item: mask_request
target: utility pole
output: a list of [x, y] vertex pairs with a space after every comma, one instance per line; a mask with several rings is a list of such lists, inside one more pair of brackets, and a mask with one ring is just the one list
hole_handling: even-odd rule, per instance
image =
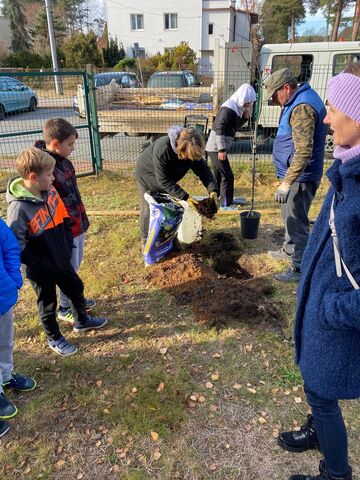
[[[53, 71], [55, 72], [59, 72], [57, 56], [56, 48], [54, 31], [52, 17], [51, 4], [51, 0], [45, 0], [45, 5], [47, 18], [48, 30], [50, 45], [52, 61]], [[63, 93], [62, 87], [61, 80], [60, 76], [56, 75], [54, 77], [56, 93], [58, 95], [62, 95]]]

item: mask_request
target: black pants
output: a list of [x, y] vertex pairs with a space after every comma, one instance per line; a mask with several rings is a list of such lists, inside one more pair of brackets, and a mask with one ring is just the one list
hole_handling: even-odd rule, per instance
[[217, 183], [218, 190], [220, 194], [220, 202], [221, 206], [229, 206], [233, 203], [234, 189], [234, 177], [229, 161], [227, 157], [224, 161], [218, 160], [218, 152], [209, 152], [211, 160], [214, 176]]
[[29, 279], [32, 286], [37, 296], [37, 301], [39, 316], [47, 337], [52, 340], [58, 340], [62, 335], [56, 318], [57, 298], [56, 286], [58, 286], [61, 290], [71, 301], [76, 318], [76, 322], [80, 325], [86, 321], [87, 315], [85, 308], [84, 287], [80, 278], [70, 264], [65, 273], [59, 276], [47, 276], [43, 278]]
[[144, 199], [144, 193], [150, 189], [138, 182], [137, 183], [140, 196], [140, 230], [141, 240], [144, 246], [148, 235], [150, 216], [150, 211], [148, 202]]

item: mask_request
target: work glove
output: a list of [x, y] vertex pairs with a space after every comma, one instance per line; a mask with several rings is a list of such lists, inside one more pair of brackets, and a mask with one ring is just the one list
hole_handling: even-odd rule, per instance
[[276, 191], [275, 196], [276, 203], [277, 202], [281, 204], [285, 204], [287, 202], [290, 191], [291, 185], [290, 186], [287, 182], [283, 181]]
[[209, 196], [210, 198], [214, 203], [216, 207], [216, 210], [219, 210], [219, 202], [218, 195], [216, 191], [211, 191], [213, 192], [210, 192]]
[[189, 196], [188, 200], [187, 198], [187, 202], [189, 206], [189, 207], [197, 211], [197, 209], [198, 201], [192, 197]]

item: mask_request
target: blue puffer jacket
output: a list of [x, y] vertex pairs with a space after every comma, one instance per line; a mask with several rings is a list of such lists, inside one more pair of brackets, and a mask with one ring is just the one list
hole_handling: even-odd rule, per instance
[[335, 223], [342, 258], [356, 280], [360, 285], [360, 156], [343, 164], [337, 159], [326, 174], [332, 183], [305, 250], [301, 267], [302, 277], [298, 291], [298, 303], [295, 324], [296, 361], [299, 365], [305, 384], [312, 391], [321, 396], [330, 400], [341, 399], [351, 399], [360, 397], [360, 291], [353, 288], [345, 273], [339, 278], [336, 273], [332, 239], [329, 224], [330, 209], [332, 198], [335, 192]]
[[10, 229], [0, 217], [0, 315], [5, 314], [10, 308], [16, 304], [18, 295], [18, 289], [20, 289], [22, 285], [22, 278], [20, 268], [20, 249], [16, 238]]

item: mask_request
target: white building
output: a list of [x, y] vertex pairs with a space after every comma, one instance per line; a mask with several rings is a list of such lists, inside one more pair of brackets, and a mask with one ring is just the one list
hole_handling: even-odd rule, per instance
[[251, 22], [257, 21], [257, 16], [236, 8], [236, 0], [123, 0], [106, 0], [107, 17], [109, 36], [117, 38], [124, 46], [127, 56], [135, 56], [135, 42], [139, 47], [139, 56], [153, 55], [159, 52], [163, 53], [177, 45], [182, 41], [187, 41], [192, 49], [197, 52], [200, 65], [205, 69], [211, 69], [213, 65], [214, 47], [215, 39], [219, 38], [221, 42], [249, 40]]

